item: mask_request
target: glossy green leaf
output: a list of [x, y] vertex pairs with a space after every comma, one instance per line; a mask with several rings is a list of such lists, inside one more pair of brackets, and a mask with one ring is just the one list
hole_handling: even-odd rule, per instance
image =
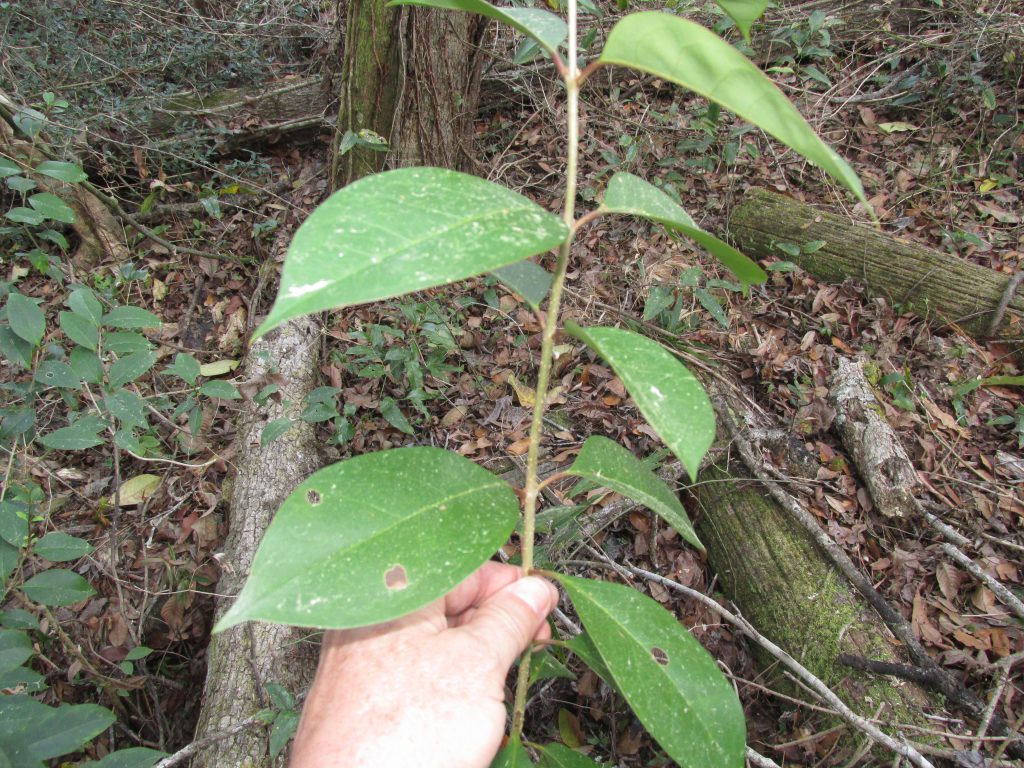
[[492, 762], [490, 768], [533, 768], [533, 764], [530, 758], [518, 737], [514, 737], [509, 739], [506, 745], [496, 756]]
[[564, 240], [568, 231], [563, 221], [521, 195], [480, 178], [438, 168], [408, 168], [366, 177], [337, 191], [320, 206], [298, 230], [290, 246], [277, 299], [270, 314], [254, 335], [259, 336], [289, 318], [333, 308], [359, 304], [446, 284], [492, 270], [547, 251]]
[[714, 412], [702, 385], [676, 358], [651, 339], [629, 331], [611, 328], [582, 328], [570, 321], [566, 325], [567, 331], [585, 343], [609, 363], [622, 381], [639, 409], [658, 435], [682, 463], [694, 481], [702, 459], [713, 441], [715, 434]]
[[827, 172], [867, 204], [860, 180], [847, 163], [818, 137], [783, 93], [753, 64], [735, 48], [707, 29], [692, 21], [657, 11], [650, 11], [627, 15], [612, 29], [599, 59], [600, 63], [630, 67], [675, 83], [702, 95], [730, 110], [767, 132]]
[[133, 747], [110, 753], [99, 761], [84, 763], [90, 768], [151, 768], [163, 758], [167, 756], [166, 753], [151, 749], [139, 747]]
[[51, 193], [39, 193], [29, 197], [28, 202], [37, 212], [46, 218], [68, 224], [73, 224], [76, 219], [74, 211], [59, 198]]
[[105, 440], [98, 434], [107, 427], [106, 423], [96, 417], [82, 417], [75, 423], [69, 426], [61, 428], [39, 437], [38, 441], [48, 448], [59, 450], [80, 450], [90, 448], [102, 444]]
[[112, 389], [120, 387], [136, 380], [152, 368], [156, 361], [156, 353], [150, 350], [135, 352], [119, 359], [111, 365], [108, 371], [108, 386]]
[[58, 316], [61, 329], [69, 339], [87, 349], [95, 351], [99, 341], [99, 333], [97, 328], [87, 317], [75, 312], [61, 311]]
[[561, 744], [551, 743], [540, 748], [541, 758], [539, 765], [542, 768], [602, 768], [601, 764], [597, 763], [590, 758]]
[[46, 606], [62, 606], [71, 605], [92, 596], [95, 592], [89, 583], [80, 575], [71, 571], [62, 569], [50, 569], [37, 574], [20, 586], [21, 590], [31, 599]]
[[560, 17], [548, 11], [533, 8], [497, 7], [481, 0], [395, 0], [388, 5], [400, 5], [405, 4], [464, 11], [481, 15], [509, 25], [538, 42], [550, 55], [554, 55], [558, 48], [568, 35], [568, 27]]
[[134, 306], [119, 306], [112, 309], [101, 320], [103, 326], [131, 330], [137, 330], [161, 327], [162, 323], [159, 317], [144, 309]]
[[409, 613], [447, 593], [483, 563], [506, 541], [518, 518], [519, 503], [509, 485], [464, 457], [432, 447], [410, 447], [359, 456], [320, 470], [296, 488], [279, 509], [256, 554], [249, 578], [234, 605], [218, 624], [218, 631], [249, 619], [328, 628], [354, 627], [381, 622]]
[[768, 0], [714, 0], [734, 22], [743, 35], [749, 45], [750, 39], [750, 30], [753, 24], [762, 16], [768, 5]]
[[538, 309], [541, 302], [546, 298], [553, 282], [553, 275], [539, 265], [527, 259], [495, 270], [492, 273], [501, 283], [520, 296], [534, 309]]
[[62, 532], [52, 532], [45, 535], [33, 544], [33, 553], [52, 562], [65, 562], [77, 560], [89, 554], [93, 551], [92, 545], [80, 538], [72, 536]]
[[228, 381], [220, 380], [208, 381], [201, 385], [199, 392], [206, 397], [233, 400], [241, 399], [241, 395], [236, 387]]
[[0, 672], [6, 672], [21, 665], [32, 656], [33, 652], [32, 644], [27, 634], [23, 631], [5, 629], [0, 631]]
[[8, 296], [6, 307], [7, 319], [11, 330], [20, 338], [34, 346], [38, 346], [41, 341], [45, 331], [45, 315], [36, 302], [20, 293], [14, 292]]
[[34, 381], [46, 387], [60, 387], [72, 389], [81, 389], [81, 381], [66, 362], [53, 360], [41, 362], [34, 374]]
[[653, 737], [672, 759], [685, 768], [738, 768], [744, 764], [745, 730], [743, 711], [735, 692], [708, 652], [682, 627], [674, 616], [650, 598], [630, 587], [568, 576], [558, 576], [599, 653], [631, 708]]
[[728, 244], [698, 227], [688, 213], [665, 193], [639, 177], [625, 172], [616, 172], [610, 180], [600, 210], [606, 213], [629, 214], [653, 220], [682, 233], [696, 241], [722, 262], [745, 285], [763, 283], [768, 276], [756, 263]]
[[86, 173], [78, 166], [72, 163], [61, 161], [51, 161], [47, 160], [40, 163], [36, 166], [35, 171], [40, 174], [69, 183], [75, 183], [85, 181], [88, 177]]
[[703, 546], [700, 542], [677, 495], [653, 472], [624, 447], [605, 437], [596, 434], [586, 440], [576, 460], [565, 474], [586, 478], [643, 504], [663, 518], [687, 541], [702, 550]]

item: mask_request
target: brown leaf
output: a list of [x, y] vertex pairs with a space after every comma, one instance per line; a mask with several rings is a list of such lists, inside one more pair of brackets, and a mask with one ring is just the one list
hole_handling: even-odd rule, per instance
[[955, 602], [956, 598], [959, 593], [961, 584], [965, 575], [949, 563], [941, 562], [936, 570], [936, 578], [940, 589], [943, 595], [951, 602]]
[[913, 601], [912, 620], [912, 628], [915, 636], [927, 643], [934, 645], [943, 645], [941, 633], [929, 619], [926, 601], [919, 592], [915, 596]]

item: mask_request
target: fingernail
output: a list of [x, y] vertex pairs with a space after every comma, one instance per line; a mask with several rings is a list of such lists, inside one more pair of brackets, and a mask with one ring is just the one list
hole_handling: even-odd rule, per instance
[[541, 578], [528, 576], [518, 580], [509, 586], [510, 591], [529, 606], [537, 616], [544, 616], [549, 612], [551, 601], [549, 588], [546, 582]]

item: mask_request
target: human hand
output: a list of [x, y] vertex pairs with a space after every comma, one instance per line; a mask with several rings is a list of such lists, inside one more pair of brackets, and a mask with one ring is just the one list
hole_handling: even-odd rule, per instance
[[558, 602], [558, 592], [551, 583], [538, 577], [524, 577], [520, 568], [489, 561], [443, 598], [414, 613], [383, 624], [352, 630], [333, 630], [325, 633], [318, 670], [304, 709], [293, 747], [290, 768], [488, 768], [500, 746], [505, 727], [504, 682], [511, 665], [532, 641], [546, 639], [551, 634], [545, 618]]

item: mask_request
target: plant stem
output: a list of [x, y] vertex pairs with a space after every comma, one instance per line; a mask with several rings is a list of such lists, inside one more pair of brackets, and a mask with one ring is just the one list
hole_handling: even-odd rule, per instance
[[[566, 187], [563, 208], [563, 218], [569, 231], [559, 249], [543, 332], [534, 408], [530, 431], [523, 505], [523, 523], [521, 539], [521, 556], [523, 572], [528, 574], [533, 566], [536, 509], [541, 486], [538, 476], [539, 453], [545, 408], [553, 357], [554, 340], [558, 329], [559, 310], [575, 229], [575, 202], [577, 182], [579, 121], [578, 110], [580, 81], [577, 60], [577, 0], [568, 0], [568, 23], [567, 64], [563, 74], [567, 95], [567, 150]], [[522, 731], [528, 689], [532, 649], [528, 648], [521, 657], [518, 673], [512, 717], [511, 738], [518, 738]]]

